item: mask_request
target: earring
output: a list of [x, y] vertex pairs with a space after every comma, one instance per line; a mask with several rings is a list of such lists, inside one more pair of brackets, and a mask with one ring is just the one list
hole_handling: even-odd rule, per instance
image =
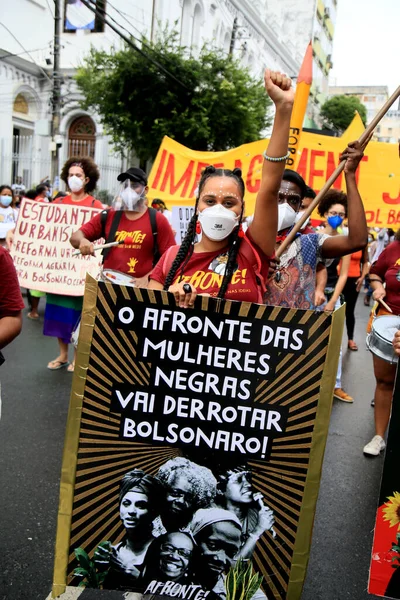
[[196, 224], [195, 231], [198, 236], [201, 232], [201, 225], [199, 221], [196, 221]]

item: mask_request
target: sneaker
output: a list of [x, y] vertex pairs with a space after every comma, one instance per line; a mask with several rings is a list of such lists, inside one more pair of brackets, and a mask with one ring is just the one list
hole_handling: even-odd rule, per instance
[[386, 445], [384, 440], [381, 436], [377, 435], [376, 434], [368, 444], [364, 446], [363, 451], [364, 454], [372, 456], [378, 456], [382, 450], [384, 450]]
[[351, 403], [355, 400], [341, 388], [335, 388], [334, 391], [334, 397], [344, 402]]

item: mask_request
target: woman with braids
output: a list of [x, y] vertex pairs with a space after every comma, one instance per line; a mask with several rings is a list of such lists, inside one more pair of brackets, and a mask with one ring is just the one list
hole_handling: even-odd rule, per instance
[[[81, 314], [83, 298], [79, 297], [48, 294], [47, 299], [44, 320], [44, 334], [58, 338], [59, 352], [58, 356], [47, 365], [49, 370], [57, 370], [68, 366], [68, 371], [73, 372], [75, 361], [68, 363], [68, 345], [71, 340], [71, 334]], [[95, 189], [100, 175], [97, 166], [91, 158], [76, 158], [72, 157], [65, 163], [61, 173], [61, 178], [67, 185], [71, 193], [53, 202], [59, 204], [67, 204], [84, 207], [103, 208], [102, 203], [89, 194]]]
[[[273, 72], [267, 69], [264, 78], [266, 90], [276, 107], [276, 111], [273, 130], [267, 151], [264, 155], [261, 184], [257, 197], [253, 220], [245, 235], [241, 227], [243, 217], [245, 188], [240, 169], [220, 169], [210, 166], [204, 170], [199, 183], [194, 215], [189, 225], [187, 234], [181, 246], [174, 246], [165, 253], [151, 275], [149, 288], [153, 289], [166, 290], [174, 294], [177, 304], [181, 307], [192, 306], [198, 293], [241, 301], [262, 302], [263, 281], [268, 275], [269, 256], [273, 255], [277, 226], [277, 197], [287, 154], [289, 127], [294, 95], [290, 79], [278, 72]], [[196, 234], [202, 237], [195, 243]]]

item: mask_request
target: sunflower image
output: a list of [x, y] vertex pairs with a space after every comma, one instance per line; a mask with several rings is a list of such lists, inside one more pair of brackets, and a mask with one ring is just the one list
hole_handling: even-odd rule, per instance
[[398, 525], [398, 531], [400, 531], [400, 492], [394, 492], [394, 495], [388, 497], [388, 501], [383, 509], [383, 519], [390, 522], [390, 527]]

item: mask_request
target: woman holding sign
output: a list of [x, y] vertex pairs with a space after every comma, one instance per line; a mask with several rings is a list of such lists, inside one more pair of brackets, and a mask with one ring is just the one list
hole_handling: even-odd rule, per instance
[[[269, 257], [273, 255], [277, 226], [277, 197], [287, 155], [289, 128], [294, 96], [290, 78], [280, 73], [267, 69], [264, 76], [265, 88], [276, 107], [273, 130], [267, 150], [264, 154], [261, 185], [257, 197], [253, 221], [244, 235], [241, 225], [243, 219], [245, 186], [240, 170], [217, 169], [212, 166], [206, 168], [200, 179], [194, 215], [189, 225], [187, 234], [180, 247], [174, 246], [166, 251], [151, 275], [149, 288], [169, 291], [174, 294], [177, 304], [181, 307], [192, 306], [198, 293], [241, 301], [261, 302], [265, 286], [264, 282], [268, 274]], [[196, 234], [201, 237], [196, 243]]]
[[[68, 358], [68, 346], [71, 340], [71, 334], [81, 314], [83, 298], [74, 296], [65, 296], [53, 294], [48, 294], [44, 319], [44, 334], [50, 336], [57, 337], [59, 346], [59, 355], [47, 365], [49, 370], [57, 370], [67, 366], [69, 371], [74, 372], [74, 361], [69, 365]], [[54, 201], [55, 203], [103, 209], [103, 205], [90, 194], [95, 188], [100, 175], [97, 166], [91, 158], [70, 158], [64, 165], [61, 174], [61, 178], [69, 188], [70, 194]]]

